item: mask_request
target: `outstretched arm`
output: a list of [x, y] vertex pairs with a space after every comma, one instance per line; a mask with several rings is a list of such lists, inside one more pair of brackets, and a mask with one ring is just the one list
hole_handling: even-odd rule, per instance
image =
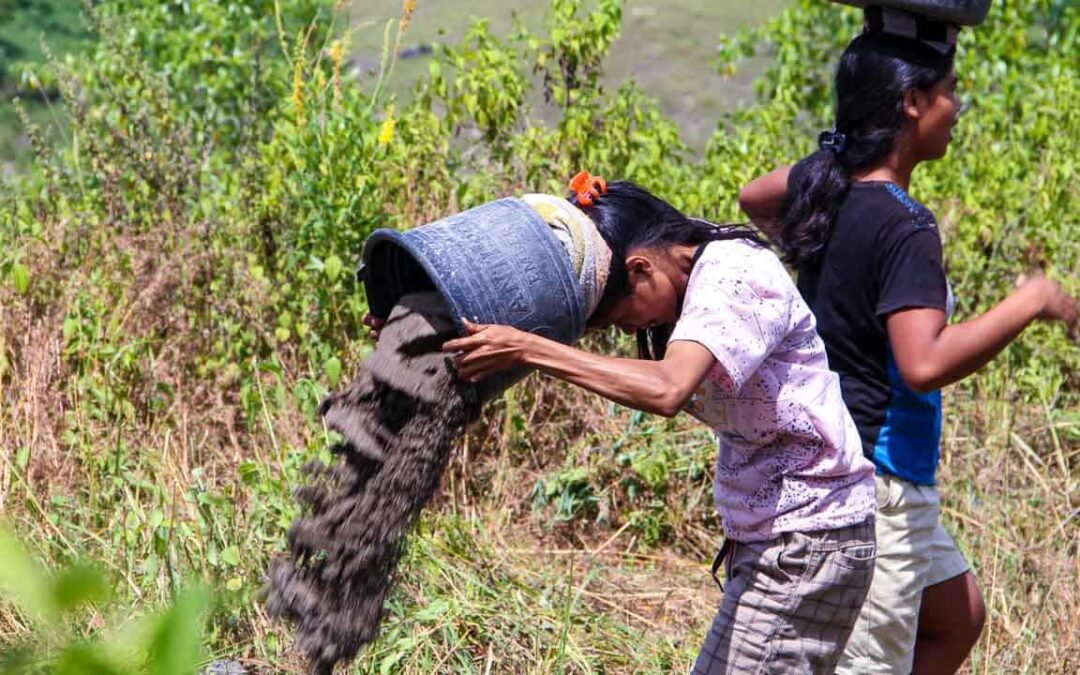
[[750, 182], [741, 190], [738, 198], [739, 206], [750, 219], [774, 242], [778, 240], [783, 202], [787, 192], [788, 181], [791, 166], [782, 166]]
[[982, 315], [966, 322], [950, 326], [946, 324], [945, 312], [934, 309], [912, 309], [899, 311], [889, 315], [886, 320], [888, 334], [898, 369], [905, 382], [916, 391], [929, 392], [961, 380], [984, 366], [999, 353], [1035, 320], [1062, 321], [1074, 333], [1077, 326], [1077, 301], [1065, 294], [1059, 285], [1043, 277], [1035, 277], [1024, 282], [1006, 299]]
[[703, 345], [686, 341], [675, 341], [670, 344], [662, 361], [650, 361], [597, 355], [506, 326], [478, 325], [466, 322], [468, 336], [446, 342], [442, 350], [449, 352], [462, 352], [459, 362], [459, 372], [466, 380], [477, 381], [502, 370], [522, 366], [533, 367], [547, 374], [574, 384], [622, 405], [669, 417], [678, 413], [717, 361]]

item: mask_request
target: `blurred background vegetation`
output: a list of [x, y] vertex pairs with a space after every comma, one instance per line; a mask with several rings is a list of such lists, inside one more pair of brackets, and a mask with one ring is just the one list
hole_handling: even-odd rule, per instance
[[[12, 672], [282, 672], [302, 669], [286, 628], [268, 620], [259, 601], [267, 560], [283, 547], [301, 464], [324, 453], [328, 439], [314, 411], [324, 394], [352, 374], [371, 345], [358, 324], [366, 303], [350, 272], [365, 236], [375, 227], [409, 227], [502, 195], [560, 188], [577, 169], [638, 181], [691, 213], [722, 220], [738, 218], [734, 196], [747, 179], [803, 155], [829, 118], [829, 80], [837, 55], [861, 23], [857, 12], [819, 1], [621, 3], [617, 0], [504, 3], [157, 0], [0, 0], [0, 511], [10, 533], [0, 540], [0, 666]], [[414, 536], [383, 636], [355, 665], [356, 672], [685, 672], [720, 601], [706, 570], [720, 536], [710, 499], [712, 440], [688, 421], [652, 419], [534, 376], [491, 406], [456, 454], [440, 497]], [[1076, 673], [1080, 668], [1080, 376], [1080, 352], [1057, 327], [1038, 326], [977, 377], [949, 390], [941, 476], [946, 520], [975, 566], [990, 608], [990, 621], [968, 668], [973, 672]], [[1042, 268], [1077, 292], [1080, 228], [1080, 24], [1075, 0], [997, 2], [985, 27], [963, 34], [957, 68], [966, 109], [947, 159], [920, 170], [911, 191], [939, 214], [961, 315], [982, 311], [1006, 293], [1018, 273]], [[591, 337], [595, 348], [630, 351], [619, 337]]]
[[20, 77], [26, 67], [41, 64], [45, 58], [41, 48], [41, 38], [47, 34], [49, 48], [60, 54], [77, 52], [83, 48], [90, 36], [82, 19], [80, 2], [72, 0], [0, 0], [0, 171], [10, 176], [30, 158], [29, 146], [22, 133], [11, 99], [18, 94], [29, 95], [31, 100], [28, 111], [35, 120], [44, 121], [48, 102], [55, 92], [30, 92]]

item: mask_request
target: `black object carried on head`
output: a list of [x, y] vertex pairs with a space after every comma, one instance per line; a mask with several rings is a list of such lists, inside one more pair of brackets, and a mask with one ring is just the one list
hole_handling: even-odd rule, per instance
[[860, 7], [883, 7], [901, 10], [932, 19], [960, 26], [977, 26], [985, 20], [992, 0], [832, 0], [837, 3]]

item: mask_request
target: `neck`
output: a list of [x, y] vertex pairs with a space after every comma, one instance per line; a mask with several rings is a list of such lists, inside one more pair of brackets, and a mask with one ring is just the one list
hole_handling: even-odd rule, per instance
[[679, 298], [684, 298], [687, 285], [699, 245], [676, 245], [667, 250], [667, 255], [672, 267], [670, 274]]
[[881, 164], [875, 167], [854, 173], [852, 177], [855, 182], [874, 181], [885, 181], [894, 183], [907, 191], [909, 187], [912, 173], [915, 167], [915, 162], [905, 160], [899, 152], [894, 152]]
[[851, 178], [858, 183], [869, 180], [885, 180], [889, 183], [893, 183], [907, 190], [908, 186], [912, 183], [912, 173], [915, 169], [915, 166], [907, 166], [903, 164], [899, 164], [887, 163], [869, 170], [853, 174]]

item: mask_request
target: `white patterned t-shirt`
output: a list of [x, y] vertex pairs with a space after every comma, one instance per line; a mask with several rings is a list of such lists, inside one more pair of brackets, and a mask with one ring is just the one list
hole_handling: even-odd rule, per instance
[[821, 531], [861, 523], [874, 514], [874, 466], [863, 454], [859, 433], [842, 399], [838, 376], [829, 369], [824, 344], [816, 332], [815, 319], [783, 265], [771, 251], [750, 241], [738, 239], [708, 243], [691, 271], [680, 316], [669, 341], [693, 341], [707, 348], [717, 361], [687, 406], [687, 412], [711, 426], [719, 441], [713, 496], [727, 537], [737, 541], [770, 540], [785, 532]]

